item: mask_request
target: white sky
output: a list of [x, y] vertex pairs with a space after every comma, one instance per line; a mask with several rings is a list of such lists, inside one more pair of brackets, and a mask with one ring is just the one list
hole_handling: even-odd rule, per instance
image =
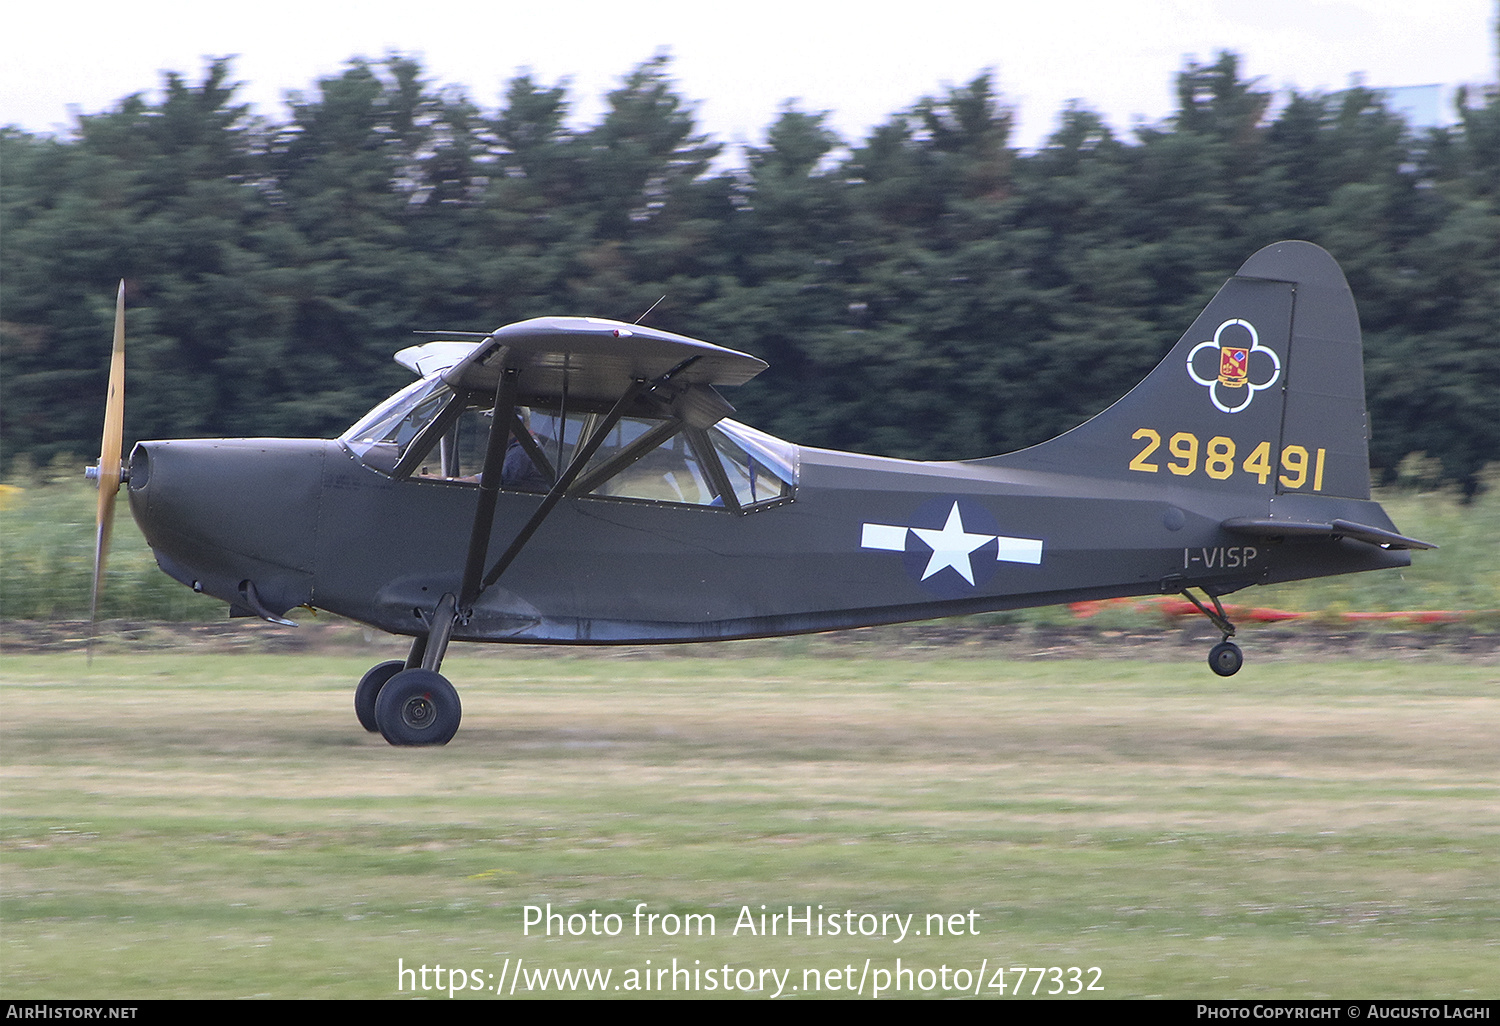
[[759, 143], [782, 103], [792, 98], [803, 111], [832, 111], [831, 125], [849, 142], [915, 101], [990, 70], [1018, 118], [1015, 143], [1034, 148], [1052, 131], [1067, 100], [1077, 97], [1121, 132], [1172, 113], [1174, 76], [1188, 57], [1208, 62], [1222, 48], [1240, 53], [1243, 73], [1267, 87], [1322, 91], [1345, 88], [1356, 74], [1372, 87], [1494, 82], [1496, 0], [925, 0], [897, 5], [887, 1], [749, 0], [731, 4], [706, 0], [419, 0], [268, 0], [232, 5], [193, 0], [48, 0], [9, 5], [0, 19], [7, 40], [0, 66], [0, 123], [37, 131], [67, 129], [73, 112], [101, 112], [132, 92], [156, 93], [162, 70], [177, 70], [196, 83], [207, 57], [233, 55], [242, 97], [276, 118], [287, 90], [307, 90], [355, 56], [414, 55], [435, 84], [459, 84], [485, 110], [498, 109], [506, 81], [527, 69], [545, 86], [568, 78], [577, 123], [593, 124], [609, 91], [629, 70], [662, 49], [670, 53], [680, 94], [697, 104], [700, 127], [724, 143]]

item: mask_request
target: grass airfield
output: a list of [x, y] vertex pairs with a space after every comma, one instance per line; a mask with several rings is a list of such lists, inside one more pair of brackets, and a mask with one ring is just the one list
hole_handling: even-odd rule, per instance
[[[1247, 667], [1231, 680], [1212, 676], [1195, 646], [1178, 660], [994, 659], [946, 647], [828, 650], [804, 639], [656, 653], [455, 648], [443, 669], [464, 697], [464, 726], [447, 748], [401, 751], [358, 729], [351, 706], [354, 680], [387, 653], [209, 655], [105, 648], [88, 667], [81, 654], [6, 655], [0, 669], [0, 996], [8, 998], [401, 997], [509, 999], [517, 970], [610, 969], [607, 996], [672, 996], [696, 996], [731, 996], [788, 997], [870, 995], [884, 969], [888, 996], [1118, 998], [1493, 998], [1500, 994], [1500, 668], [1453, 659], [1275, 660], [1246, 636]], [[911, 916], [911, 935], [838, 936], [734, 931], [746, 906], [756, 917], [777, 912]], [[584, 935], [524, 929], [525, 908], [551, 906]], [[688, 914], [713, 917], [714, 936], [659, 933]], [[964, 924], [957, 935], [932, 936], [929, 915]], [[643, 902], [660, 930], [640, 935], [633, 913]]]

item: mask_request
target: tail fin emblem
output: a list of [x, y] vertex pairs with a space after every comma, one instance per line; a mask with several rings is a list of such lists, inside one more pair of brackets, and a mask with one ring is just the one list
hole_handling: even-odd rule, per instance
[[1248, 350], [1243, 347], [1225, 346], [1221, 348], [1221, 356], [1218, 383], [1230, 388], [1242, 387], [1248, 382]]
[[[1230, 319], [1222, 323], [1215, 332], [1213, 339], [1199, 343], [1190, 351], [1186, 363], [1187, 374], [1195, 383], [1208, 389], [1214, 406], [1224, 413], [1237, 413], [1247, 408], [1257, 392], [1273, 385], [1279, 380], [1281, 369], [1279, 356], [1271, 349], [1260, 344], [1257, 331], [1250, 322], [1240, 319]], [[1217, 350], [1219, 356], [1217, 377], [1205, 377], [1196, 370], [1194, 365], [1199, 353], [1209, 349]], [[1263, 382], [1258, 383], [1251, 379], [1251, 357], [1256, 353], [1265, 353], [1271, 360], [1271, 375]], [[1235, 406], [1227, 405], [1220, 393], [1220, 389], [1245, 389], [1242, 400]], [[1224, 341], [1226, 329], [1241, 328], [1248, 333], [1250, 344], [1246, 346], [1235, 339], [1238, 332], [1233, 333], [1229, 342]], [[1239, 393], [1229, 392], [1230, 399]]]

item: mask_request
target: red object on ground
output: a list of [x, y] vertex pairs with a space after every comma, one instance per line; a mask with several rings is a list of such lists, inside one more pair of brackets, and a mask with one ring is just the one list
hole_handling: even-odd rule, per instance
[[[1129, 606], [1138, 609], [1154, 607], [1167, 616], [1201, 616], [1200, 610], [1190, 601], [1164, 596], [1143, 599], [1129, 598], [1082, 601], [1069, 604], [1069, 608], [1077, 619], [1087, 619], [1111, 607]], [[1347, 622], [1378, 621], [1408, 621], [1421, 624], [1461, 622], [1475, 615], [1477, 610], [1416, 610], [1411, 611], [1343, 612], [1336, 616]], [[1225, 613], [1233, 619], [1266, 623], [1329, 615], [1321, 612], [1300, 612], [1261, 607], [1225, 605]]]

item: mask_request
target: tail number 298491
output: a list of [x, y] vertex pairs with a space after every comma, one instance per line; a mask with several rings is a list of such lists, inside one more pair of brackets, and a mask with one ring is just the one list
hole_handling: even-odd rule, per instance
[[[1147, 473], [1159, 473], [1163, 466], [1173, 475], [1187, 477], [1201, 472], [1213, 480], [1226, 481], [1238, 474], [1252, 474], [1264, 486], [1273, 472], [1270, 441], [1259, 441], [1237, 462], [1240, 446], [1228, 436], [1214, 436], [1204, 444], [1193, 432], [1179, 431], [1167, 438], [1164, 451], [1161, 431], [1143, 426], [1130, 436], [1142, 446], [1128, 465], [1130, 470]], [[1322, 491], [1326, 448], [1317, 448], [1313, 454], [1303, 445], [1284, 446], [1280, 455], [1278, 480], [1284, 488], [1296, 490], [1305, 487], [1311, 474], [1312, 491]]]

